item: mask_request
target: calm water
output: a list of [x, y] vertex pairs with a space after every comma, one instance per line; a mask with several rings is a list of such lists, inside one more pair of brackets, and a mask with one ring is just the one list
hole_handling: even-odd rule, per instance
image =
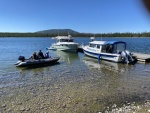
[[[58, 113], [62, 112], [66, 113], [75, 112], [79, 113], [88, 112], [104, 112], [113, 110], [118, 108], [123, 109], [130, 106], [137, 110], [142, 110], [139, 112], [148, 112], [149, 106], [144, 104], [150, 100], [150, 64], [138, 63], [134, 65], [120, 64], [103, 61], [99, 64], [97, 60], [86, 56], [82, 53], [74, 53], [58, 51], [50, 51], [50, 56], [60, 56], [61, 58], [58, 64], [52, 66], [48, 66], [37, 68], [33, 67], [29, 68], [17, 68], [13, 65], [17, 60], [19, 55], [23, 55], [28, 59], [34, 51], [38, 52], [41, 48], [44, 54], [46, 52], [46, 48], [56, 41], [49, 38], [0, 38], [0, 104], [0, 112], [42, 112], [54, 112]], [[118, 40], [125, 41], [127, 45], [128, 50], [136, 52], [146, 53], [150, 53], [150, 38], [103, 38], [102, 40]], [[82, 43], [85, 45], [90, 41], [90, 38], [75, 38], [75, 42]], [[102, 39], [97, 37], [95, 40], [100, 40]], [[136, 108], [136, 104], [138, 107]]]

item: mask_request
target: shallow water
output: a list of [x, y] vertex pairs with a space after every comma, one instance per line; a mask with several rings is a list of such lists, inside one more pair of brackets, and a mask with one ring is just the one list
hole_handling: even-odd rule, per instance
[[[55, 41], [49, 38], [0, 38], [0, 63], [4, 65], [0, 65], [0, 112], [38, 112], [75, 113], [84, 113], [112, 112], [140, 112], [144, 113], [149, 112], [150, 106], [149, 102], [150, 98], [150, 64], [137, 63], [134, 65], [111, 63], [113, 62], [102, 61], [98, 62], [97, 60], [86, 56], [82, 53], [74, 53], [58, 51], [50, 51], [51, 56], [60, 56], [61, 58], [57, 64], [49, 66], [39, 67], [16, 68], [13, 64], [16, 62], [19, 55], [23, 55], [27, 58], [31, 55], [33, 51], [37, 52], [40, 48], [45, 54], [46, 50], [45, 48], [50, 46]], [[131, 39], [127, 38], [106, 38], [102, 40], [122, 40], [128, 43], [128, 50], [137, 52], [150, 53], [149, 47], [145, 47], [150, 43], [150, 39], [146, 38], [140, 39], [135, 38]], [[89, 38], [76, 38], [75, 41], [81, 43], [86, 44], [90, 41]], [[101, 40], [99, 37], [97, 40]]]

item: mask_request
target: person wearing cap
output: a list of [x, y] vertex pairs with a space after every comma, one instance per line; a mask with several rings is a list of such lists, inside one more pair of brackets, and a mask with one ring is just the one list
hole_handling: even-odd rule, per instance
[[45, 58], [49, 58], [49, 51], [47, 51], [45, 55]]

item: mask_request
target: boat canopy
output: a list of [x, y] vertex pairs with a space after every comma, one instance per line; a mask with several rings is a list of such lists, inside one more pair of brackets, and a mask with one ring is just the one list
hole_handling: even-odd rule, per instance
[[126, 43], [122, 41], [93, 41], [91, 42], [90, 43], [90, 44], [94, 44], [107, 45], [107, 44], [110, 45], [122, 43], [126, 45]]
[[107, 41], [103, 44], [112, 44], [110, 45], [114, 44], [118, 44], [120, 43], [127, 44], [125, 42], [121, 41]]
[[94, 41], [90, 42], [90, 44], [98, 44], [102, 45], [107, 41]]
[[100, 49], [100, 46], [102, 46], [101, 52], [102, 50], [102, 52], [111, 53], [120, 53], [120, 52], [125, 50], [126, 48], [126, 43], [122, 41], [93, 41], [89, 43], [89, 47], [91, 47], [95, 48], [95, 47], [99, 49]]

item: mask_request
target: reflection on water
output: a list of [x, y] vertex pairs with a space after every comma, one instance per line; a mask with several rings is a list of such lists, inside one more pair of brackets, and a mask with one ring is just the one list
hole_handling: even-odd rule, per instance
[[118, 71], [123, 71], [123, 67], [121, 70], [121, 64], [112, 62], [106, 61], [105, 60], [99, 61], [96, 59], [85, 56], [84, 56], [83, 60], [87, 66], [91, 69], [96, 69], [101, 70], [105, 68], [106, 69], [113, 71], [120, 72]]
[[69, 63], [69, 64], [74, 62], [74, 61], [79, 59], [78, 54], [79, 53], [73, 52], [68, 52], [62, 51], [56, 50], [58, 51], [53, 51], [53, 54], [60, 57], [60, 61], [62, 62], [66, 62]]

